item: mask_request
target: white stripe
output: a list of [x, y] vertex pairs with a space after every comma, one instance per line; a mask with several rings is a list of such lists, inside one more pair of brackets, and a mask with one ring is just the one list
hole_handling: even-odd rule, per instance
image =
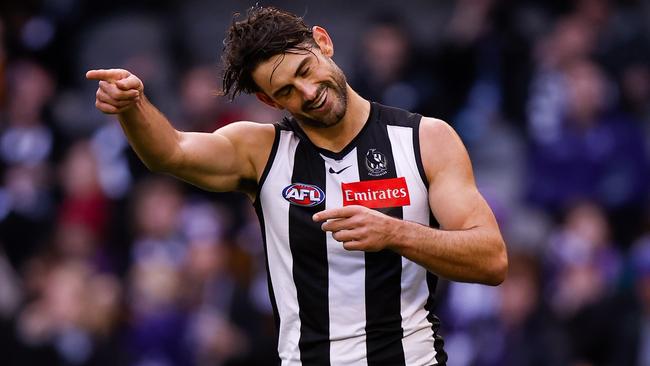
[[286, 186], [290, 185], [295, 153], [299, 140], [289, 131], [281, 131], [276, 155], [260, 193], [261, 204], [265, 225], [269, 273], [277, 305], [280, 321], [278, 352], [283, 366], [301, 365], [299, 348], [300, 328], [299, 308], [296, 289], [292, 274], [293, 260], [289, 245], [289, 226], [288, 221], [290, 203], [283, 198], [282, 191]]
[[[428, 313], [424, 307], [426, 303], [429, 293], [426, 281], [426, 269], [404, 257], [402, 262], [401, 297], [401, 310], [403, 334], [402, 342], [406, 361], [406, 365], [429, 365], [435, 363], [435, 355], [432, 325], [427, 318]], [[416, 163], [412, 128], [399, 126], [387, 126], [390, 141], [398, 177], [405, 177], [410, 197], [410, 206], [403, 206], [403, 220], [428, 225], [429, 217], [429, 210], [427, 188], [422, 181]]]
[[[330, 359], [332, 365], [367, 365], [365, 327], [366, 323], [365, 298], [365, 253], [360, 251], [347, 251], [328, 231], [327, 240], [329, 295], [330, 334]], [[359, 174], [356, 147], [341, 160], [334, 160], [322, 155], [327, 169], [326, 186], [326, 208], [335, 208], [342, 207], [342, 201], [341, 182], [359, 182]], [[337, 174], [329, 172], [330, 168], [341, 173]]]

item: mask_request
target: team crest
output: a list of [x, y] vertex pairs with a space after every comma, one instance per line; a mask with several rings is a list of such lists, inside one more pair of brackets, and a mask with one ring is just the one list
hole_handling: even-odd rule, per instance
[[370, 176], [381, 176], [387, 173], [387, 161], [385, 155], [373, 148], [368, 150], [366, 154], [366, 167]]
[[315, 206], [323, 202], [325, 198], [325, 194], [323, 190], [317, 186], [308, 184], [298, 183], [294, 183], [284, 188], [282, 192], [283, 197], [292, 204], [300, 206], [310, 207]]

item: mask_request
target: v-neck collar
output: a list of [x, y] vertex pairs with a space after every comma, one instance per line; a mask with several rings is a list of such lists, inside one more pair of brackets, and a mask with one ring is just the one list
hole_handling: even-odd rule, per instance
[[294, 117], [288, 117], [287, 119], [292, 128], [299, 136], [302, 139], [321, 154], [329, 158], [336, 160], [342, 160], [349, 152], [353, 150], [357, 142], [369, 127], [370, 124], [377, 120], [378, 109], [375, 102], [370, 102], [370, 109], [368, 117], [362, 128], [350, 142], [339, 152], [334, 152], [330, 150], [316, 146], [309, 138]]

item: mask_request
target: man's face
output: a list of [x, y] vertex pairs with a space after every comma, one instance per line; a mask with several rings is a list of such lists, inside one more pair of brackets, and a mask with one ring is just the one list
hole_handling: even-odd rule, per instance
[[347, 108], [347, 86], [344, 74], [330, 58], [322, 54], [319, 48], [314, 46], [311, 52], [299, 50], [294, 53], [287, 53], [274, 56], [259, 65], [253, 72], [253, 78], [264, 95], [258, 97], [266, 103], [278, 108], [285, 109], [299, 121], [309, 126], [325, 128], [338, 124], [345, 115]]

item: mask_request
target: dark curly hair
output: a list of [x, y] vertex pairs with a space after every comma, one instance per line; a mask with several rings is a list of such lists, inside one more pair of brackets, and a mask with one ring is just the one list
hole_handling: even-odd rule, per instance
[[242, 91], [250, 94], [261, 90], [252, 77], [252, 72], [259, 64], [278, 54], [303, 52], [311, 52], [311, 48], [316, 45], [313, 37], [311, 28], [306, 25], [302, 18], [274, 7], [263, 7], [255, 5], [248, 10], [245, 19], [236, 22], [239, 14], [235, 14], [231, 25], [224, 40], [224, 45], [222, 58], [223, 66], [223, 85], [221, 95], [229, 96], [232, 101]]

